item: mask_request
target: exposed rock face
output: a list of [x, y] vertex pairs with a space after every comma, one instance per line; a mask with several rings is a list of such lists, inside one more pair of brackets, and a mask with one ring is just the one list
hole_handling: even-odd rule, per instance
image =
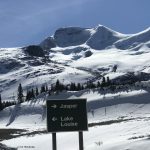
[[85, 57], [90, 57], [93, 53], [89, 50], [85, 52]]
[[48, 50], [52, 48], [56, 47], [56, 43], [53, 37], [49, 37], [47, 38], [38, 45], [44, 50]]
[[30, 55], [31, 56], [43, 57], [44, 56], [44, 52], [42, 48], [39, 46], [34, 45], [30, 45], [30, 46], [24, 48], [24, 51]]
[[80, 45], [84, 43], [90, 38], [91, 34], [90, 30], [89, 30], [85, 28], [73, 27], [69, 27], [67, 28], [61, 28], [57, 30], [56, 31], [54, 35], [54, 38], [58, 46], [62, 47], [73, 46]]

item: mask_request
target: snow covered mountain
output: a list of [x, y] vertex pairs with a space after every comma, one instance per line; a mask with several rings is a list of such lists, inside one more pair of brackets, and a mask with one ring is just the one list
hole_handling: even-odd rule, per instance
[[[24, 89], [30, 88], [34, 85], [38, 86], [44, 83], [54, 83], [56, 80], [58, 78], [67, 84], [74, 81], [83, 83], [88, 80], [92, 80], [99, 81], [101, 76], [108, 76], [113, 79], [127, 74], [130, 72], [132, 72], [137, 75], [141, 72], [148, 74], [150, 73], [150, 30], [149, 28], [139, 33], [135, 34], [127, 35], [119, 33], [101, 25], [94, 28], [87, 28], [71, 27], [58, 29], [53, 36], [47, 38], [38, 45], [36, 46], [29, 46], [25, 48], [1, 48], [0, 51], [0, 86], [0, 91], [4, 99], [12, 99], [13, 93], [15, 93], [18, 84], [22, 82]], [[117, 72], [112, 72], [114, 65], [117, 65]], [[5, 94], [9, 92], [11, 94]]]
[[41, 42], [40, 46], [47, 49], [52, 48], [56, 46], [60, 47], [77, 46], [82, 44], [86, 44], [87, 45], [91, 48], [98, 50], [102, 50], [108, 48], [106, 47], [111, 47], [115, 45], [117, 48], [122, 49], [127, 49], [135, 47], [143, 43], [145, 43], [149, 42], [150, 38], [150, 28], [147, 29], [139, 33], [135, 34], [125, 35], [127, 34], [122, 34], [104, 26], [100, 25], [96, 26], [98, 27], [92, 28], [83, 28], [75, 27], [61, 28], [57, 30], [56, 31], [53, 37], [46, 38], [43, 42]]
[[122, 39], [116, 42], [115, 44], [117, 48], [124, 49], [134, 49], [138, 47], [140, 48], [141, 46], [146, 45], [148, 47], [149, 47], [150, 35], [150, 27], [145, 30], [141, 32], [130, 36], [124, 39]]
[[95, 31], [92, 35], [88, 40], [87, 43], [91, 48], [101, 50], [113, 45], [114, 43], [120, 39], [125, 38], [123, 37], [127, 37], [127, 36], [114, 31], [106, 27], [99, 25], [100, 26], [96, 27]]
[[[42, 84], [47, 84], [49, 88], [59, 79], [63, 84], [67, 85], [73, 82], [85, 85], [88, 81], [97, 84], [98, 80], [101, 84], [103, 77], [108, 77], [117, 87], [115, 92], [113, 88], [114, 87], [101, 89], [100, 88], [86, 89], [79, 91], [64, 91], [55, 95], [48, 96], [48, 93], [43, 93], [34, 99], [17, 105], [8, 107], [1, 111], [0, 112], [0, 134], [2, 129], [24, 129], [18, 132], [10, 131], [11, 139], [2, 137], [0, 135], [0, 140], [3, 140], [3, 144], [22, 149], [20, 142], [22, 145], [30, 143], [30, 146], [37, 150], [46, 150], [50, 148], [51, 144], [46, 144], [44, 148], [42, 143], [49, 140], [50, 135], [45, 133], [46, 123], [45, 100], [48, 99], [59, 99], [63, 97], [67, 99], [76, 98], [87, 98], [88, 104], [89, 132], [85, 133], [85, 150], [97, 150], [101, 148], [104, 150], [119, 150], [123, 149], [140, 150], [144, 148], [144, 150], [149, 150], [149, 122], [150, 115], [149, 110], [150, 106], [149, 102], [150, 92], [150, 28], [147, 29], [139, 33], [125, 35], [101, 25], [94, 28], [89, 28], [71, 27], [58, 29], [53, 36], [48, 37], [38, 45], [32, 45], [24, 47], [14, 48], [0, 48], [0, 93], [2, 97], [2, 101], [13, 101], [17, 99], [17, 89], [20, 82], [23, 87], [24, 95], [26, 91], [36, 87], [40, 88]], [[61, 149], [68, 146], [67, 150], [75, 150], [78, 142], [74, 142], [76, 134], [69, 133], [67, 135], [59, 134], [58, 138], [60, 142], [57, 146]], [[94, 115], [90, 112], [94, 109]], [[35, 135], [30, 137], [26, 135]]]

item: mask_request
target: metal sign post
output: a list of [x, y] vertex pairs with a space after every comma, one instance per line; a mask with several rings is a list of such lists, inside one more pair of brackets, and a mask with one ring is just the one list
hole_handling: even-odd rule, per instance
[[57, 146], [56, 133], [52, 133], [52, 146], [53, 150], [57, 150]]
[[83, 145], [83, 132], [79, 132], [79, 150], [84, 150]]
[[56, 141], [56, 133], [59, 132], [71, 132], [78, 131], [79, 133], [79, 146], [80, 150], [83, 150], [83, 132], [81, 131], [87, 131], [88, 129], [87, 112], [87, 108], [86, 103], [87, 103], [86, 99], [69, 99], [67, 100], [47, 100], [47, 131], [52, 133], [53, 149], [53, 150], [57, 150]]

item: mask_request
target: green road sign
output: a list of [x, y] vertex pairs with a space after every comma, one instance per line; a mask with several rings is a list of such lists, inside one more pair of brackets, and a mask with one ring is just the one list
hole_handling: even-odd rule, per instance
[[67, 100], [47, 100], [47, 131], [55, 133], [56, 132], [74, 131], [84, 131], [88, 130], [87, 115], [87, 110], [86, 103], [87, 103], [86, 99], [69, 99]]

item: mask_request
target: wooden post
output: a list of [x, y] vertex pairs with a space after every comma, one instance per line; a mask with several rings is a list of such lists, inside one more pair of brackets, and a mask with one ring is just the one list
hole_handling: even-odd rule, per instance
[[52, 148], [53, 150], [57, 150], [57, 144], [56, 137], [56, 133], [52, 133]]
[[84, 150], [83, 145], [83, 132], [80, 131], [79, 134], [79, 150]]

